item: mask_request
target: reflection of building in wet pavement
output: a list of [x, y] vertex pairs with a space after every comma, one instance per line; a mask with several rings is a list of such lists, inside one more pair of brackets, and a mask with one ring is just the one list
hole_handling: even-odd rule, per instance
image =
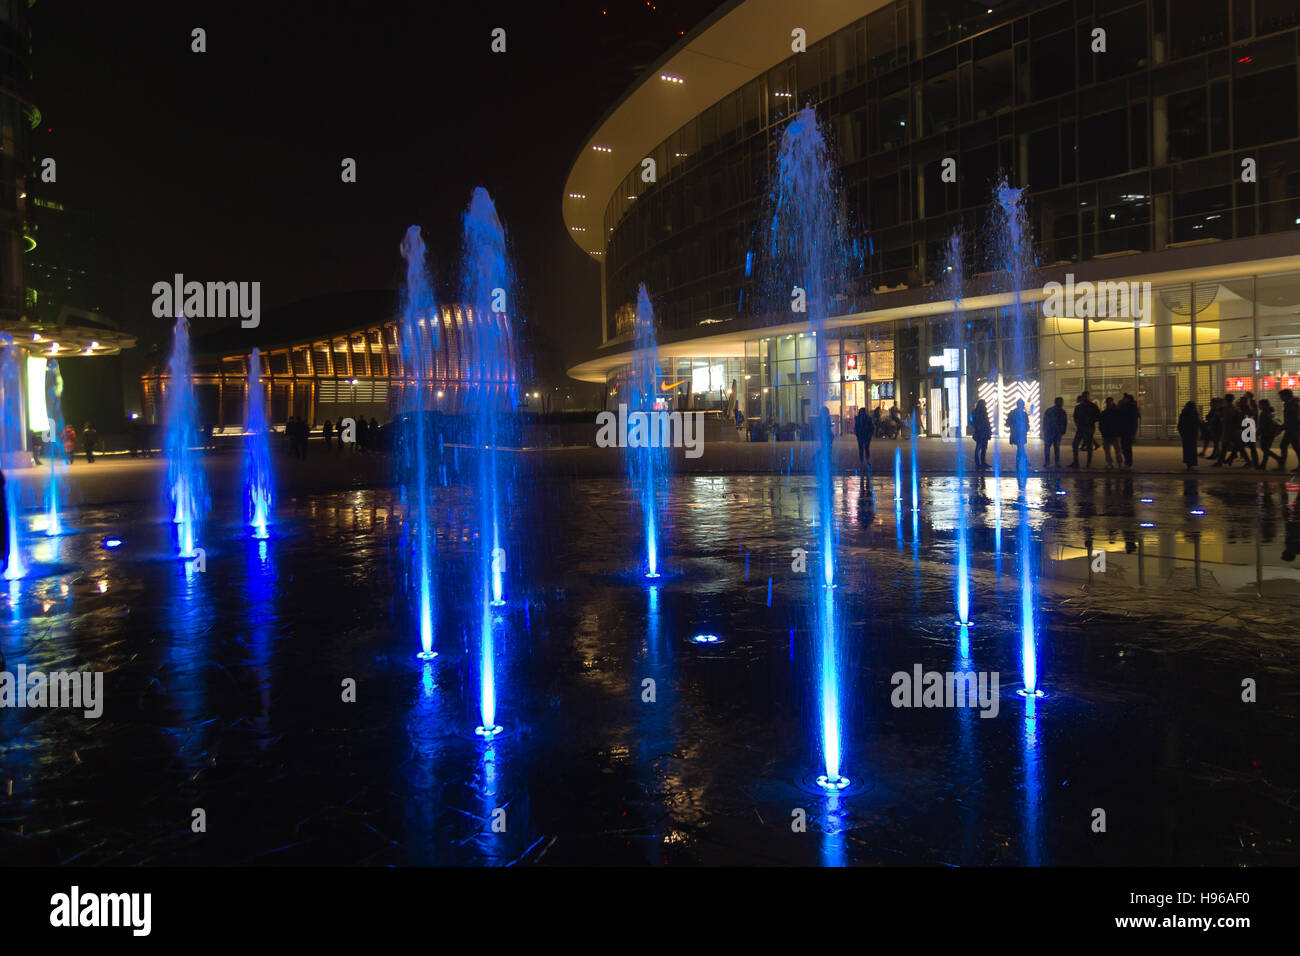
[[[1265, 485], [1258, 504], [1261, 521], [1256, 525], [1240, 520], [1214, 521], [1210, 513], [1217, 507], [1226, 511], [1226, 502], [1211, 500], [1203, 504], [1185, 494], [1181, 497], [1131, 498], [1132, 515], [1089, 518], [1092, 528], [1058, 534], [1049, 527], [1043, 535], [1043, 578], [1063, 582], [1079, 582], [1091, 587], [1120, 586], [1144, 588], [1175, 587], [1208, 587], [1231, 593], [1248, 588], [1260, 593], [1300, 593], [1300, 565], [1289, 564], [1300, 549], [1300, 491], [1290, 492], [1281, 481]], [[1276, 517], [1284, 518], [1284, 534], [1279, 537]]]

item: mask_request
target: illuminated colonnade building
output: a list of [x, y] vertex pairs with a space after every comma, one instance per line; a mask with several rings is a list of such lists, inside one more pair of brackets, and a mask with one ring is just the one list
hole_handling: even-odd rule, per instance
[[[397, 295], [390, 291], [367, 291], [318, 296], [265, 314], [255, 329], [236, 327], [201, 335], [202, 318], [194, 321], [194, 383], [201, 424], [228, 431], [242, 429], [245, 418], [249, 366], [253, 347], [258, 347], [268, 416], [273, 426], [283, 425], [290, 417], [299, 417], [315, 427], [347, 417], [389, 421], [402, 411], [405, 390], [414, 387], [403, 365]], [[461, 412], [470, 390], [484, 385], [506, 397], [514, 392], [518, 356], [512, 343], [508, 361], [491, 364], [492, 381], [484, 382], [468, 358], [476, 318], [469, 309], [456, 305], [439, 305], [435, 325], [420, 324], [421, 346], [433, 354], [425, 407], [453, 414]], [[162, 402], [169, 382], [165, 355], [141, 377], [144, 420], [153, 424], [161, 422]], [[509, 316], [493, 314], [488, 320], [509, 325]], [[508, 333], [495, 340], [512, 341]]]

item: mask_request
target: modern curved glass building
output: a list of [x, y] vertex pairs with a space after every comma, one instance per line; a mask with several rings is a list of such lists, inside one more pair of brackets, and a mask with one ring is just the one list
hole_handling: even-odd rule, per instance
[[[665, 376], [693, 407], [723, 407], [734, 385], [746, 417], [801, 422], [808, 418], [815, 351], [804, 324], [765, 311], [755, 258], [761, 256], [760, 223], [782, 127], [799, 107], [812, 106], [833, 140], [845, 212], [862, 253], [860, 273], [844, 283], [851, 311], [831, 319], [831, 417], [845, 424], [860, 406], [918, 407], [928, 434], [942, 434], [953, 410], [980, 394], [994, 402], [1020, 393], [1048, 403], [1057, 395], [1133, 393], [1142, 407], [1142, 438], [1170, 438], [1181, 405], [1226, 393], [1300, 386], [1300, 0], [906, 0], [809, 3], [743, 0], [725, 5], [652, 67], [599, 122], [571, 165], [561, 202], [569, 234], [602, 268], [601, 346], [569, 374], [618, 389], [630, 365], [632, 304], [643, 281], [655, 302]], [[1039, 276], [1025, 294], [1036, 313], [1037, 339], [1015, 346], [1003, 336], [1002, 299], [988, 281], [987, 222], [992, 186], [1000, 175], [1027, 191]], [[1050, 282], [1150, 282], [1152, 309], [1141, 321], [1054, 316], [1041, 306], [1042, 286]], [[946, 359], [953, 304], [937, 299], [940, 248], [956, 227], [966, 235], [968, 288], [962, 300], [971, 352], [957, 372]], [[1004, 375], [1012, 347], [1022, 347], [1033, 371], [1014, 383]]]

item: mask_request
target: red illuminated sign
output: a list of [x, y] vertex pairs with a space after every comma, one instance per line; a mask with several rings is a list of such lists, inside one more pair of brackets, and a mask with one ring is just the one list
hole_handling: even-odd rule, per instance
[[[1268, 375], [1262, 376], [1259, 380], [1258, 390], [1262, 393], [1268, 393], [1285, 389], [1300, 390], [1300, 374], [1285, 374], [1280, 376]], [[1225, 378], [1226, 391], [1233, 392], [1253, 391], [1256, 387], [1254, 378]]]

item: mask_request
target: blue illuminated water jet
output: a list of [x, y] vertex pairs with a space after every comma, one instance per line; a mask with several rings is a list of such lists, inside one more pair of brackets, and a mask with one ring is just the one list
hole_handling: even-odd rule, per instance
[[[990, 219], [995, 273], [999, 289], [1011, 295], [1011, 302], [1001, 315], [1002, 337], [1009, 345], [1009, 355], [1004, 355], [1006, 370], [1014, 382], [1028, 387], [1031, 367], [1031, 348], [1036, 336], [1034, 312], [1025, 303], [1025, 293], [1036, 281], [1032, 234], [1025, 206], [1025, 189], [1010, 187], [1004, 177], [995, 187]], [[1022, 694], [1031, 698], [1041, 696], [1039, 685], [1037, 635], [1034, 604], [1036, 586], [1027, 495], [1027, 456], [1018, 453], [1016, 471], [1021, 488], [1017, 534], [1019, 573], [1019, 623], [1021, 638]], [[1040, 414], [1037, 392], [1030, 390], [1026, 401], [1031, 427]], [[999, 403], [998, 416], [1000, 420], [1006, 417]], [[1000, 376], [999, 397], [1003, 390]]]
[[251, 352], [247, 386], [248, 392], [245, 427], [245, 450], [244, 493], [247, 519], [256, 539], [266, 539], [273, 494], [272, 474], [269, 447], [264, 385], [261, 376], [261, 359], [259, 350], [255, 347]]
[[[20, 380], [20, 363], [26, 357], [7, 333], [0, 333], [0, 346], [4, 352], [0, 363], [0, 460], [5, 467], [13, 467], [24, 455], [24, 421]], [[15, 581], [26, 576], [27, 567], [22, 554], [19, 524], [21, 517], [21, 486], [13, 479], [4, 482], [4, 488], [7, 525], [3, 532], [7, 535], [8, 553], [4, 576], [7, 580]]]
[[[628, 475], [640, 511], [645, 540], [645, 577], [652, 580], [660, 577], [660, 548], [662, 531], [659, 500], [660, 490], [667, 473], [667, 451], [660, 443], [640, 442], [635, 446], [629, 441], [625, 462]], [[633, 368], [628, 387], [628, 412], [644, 412], [648, 414], [666, 409], [667, 400], [660, 391], [657, 339], [653, 306], [645, 285], [641, 284], [638, 289], [634, 334]]]
[[952, 341], [959, 357], [958, 376], [960, 394], [957, 408], [950, 410], [951, 433], [954, 440], [955, 491], [954, 498], [957, 558], [954, 583], [957, 624], [965, 630], [970, 624], [970, 597], [968, 512], [964, 487], [965, 467], [964, 426], [966, 422], [966, 376], [965, 353], [966, 348], [965, 321], [961, 306], [964, 277], [963, 245], [959, 233], [954, 231], [944, 249], [943, 266], [942, 297], [953, 302], [952, 323]]
[[810, 332], [815, 341], [816, 369], [811, 385], [810, 405], [814, 412], [814, 464], [819, 573], [813, 582], [812, 613], [818, 687], [819, 733], [823, 769], [817, 783], [832, 793], [844, 789], [850, 781], [843, 775], [844, 753], [841, 650], [836, 607], [836, 555], [838, 535], [833, 509], [834, 486], [833, 435], [828, 407], [833, 360], [827, 350], [825, 330], [827, 316], [848, 310], [849, 247], [829, 149], [812, 107], [805, 107], [785, 127], [777, 157], [775, 185], [772, 193], [770, 252], [773, 280], [769, 294], [774, 310], [790, 308], [802, 289]]
[[176, 526], [178, 555], [184, 558], [195, 557], [201, 524], [207, 504], [204, 478], [198, 455], [199, 431], [198, 412], [192, 382], [192, 366], [188, 322], [183, 313], [177, 315], [173, 332], [173, 346], [168, 365], [168, 378], [163, 395], [164, 415], [164, 447], [168, 462], [167, 489], [171, 517]]
[[[45, 506], [47, 520], [45, 534], [49, 536], [57, 536], [63, 533], [60, 505], [62, 499], [60, 474], [57, 461], [61, 456], [54, 451], [63, 430], [62, 400], [63, 384], [58, 361], [51, 358], [46, 361], [45, 380], [46, 409], [47, 413], [46, 450], [49, 462], [49, 474], [46, 485]], [[29, 383], [29, 387], [34, 387], [36, 383]], [[66, 472], [66, 464], [62, 467]]]
[[913, 410], [910, 434], [911, 488], [912, 496], [912, 512], [919, 511], [920, 500], [919, 493], [919, 473], [917, 449], [917, 440], [919, 428], [919, 409], [915, 408]]
[[[997, 407], [995, 414], [999, 427], [1005, 427], [1006, 416], [1020, 396], [1024, 399], [1032, 434], [1041, 416], [1040, 385], [1031, 377], [1036, 362], [1033, 351], [1037, 338], [1036, 313], [1026, 300], [1027, 293], [1037, 285], [1036, 263], [1031, 228], [1025, 203], [1027, 188], [1013, 188], [1004, 177], [995, 187], [989, 222], [991, 233], [989, 246], [994, 260], [992, 264], [997, 289], [1012, 296], [1008, 306], [1000, 312], [1001, 338], [1004, 342], [1003, 367], [998, 369]], [[1027, 479], [1028, 459], [1022, 447], [1016, 462], [1017, 479], [1022, 486]]]
[[425, 261], [425, 248], [418, 225], [408, 227], [399, 248], [406, 265], [406, 277], [402, 303], [401, 342], [402, 387], [401, 406], [402, 420], [398, 431], [397, 466], [406, 518], [403, 528], [404, 552], [408, 560], [406, 571], [415, 596], [420, 659], [429, 660], [436, 656], [434, 623], [436, 530], [432, 522], [432, 411], [434, 407], [435, 357], [438, 353], [441, 326]]
[[488, 190], [477, 187], [463, 216], [461, 283], [462, 304], [471, 311], [468, 347], [470, 385], [467, 397], [477, 464], [476, 498], [478, 526], [477, 581], [480, 652], [480, 724], [475, 733], [488, 739], [502, 731], [496, 720], [497, 707], [498, 607], [505, 603], [505, 579], [509, 554], [504, 546], [504, 498], [511, 480], [502, 448], [508, 444], [511, 416], [517, 405], [517, 371], [512, 319], [518, 311], [517, 295], [506, 235]]

